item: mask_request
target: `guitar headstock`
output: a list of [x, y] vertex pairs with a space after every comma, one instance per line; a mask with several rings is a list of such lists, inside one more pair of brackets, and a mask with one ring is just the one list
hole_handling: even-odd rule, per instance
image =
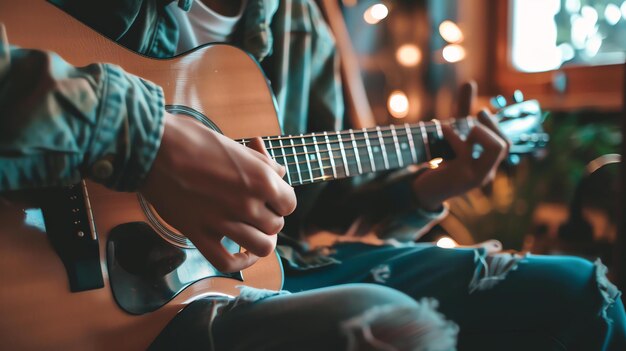
[[514, 103], [507, 104], [506, 99], [500, 95], [491, 99], [491, 103], [497, 110], [496, 116], [500, 129], [511, 141], [510, 155], [509, 160], [513, 163], [519, 163], [519, 155], [535, 153], [545, 148], [549, 140], [549, 135], [543, 131], [542, 125], [547, 115], [543, 113], [537, 100], [528, 100], [524, 101], [522, 93], [517, 89], [513, 96]]

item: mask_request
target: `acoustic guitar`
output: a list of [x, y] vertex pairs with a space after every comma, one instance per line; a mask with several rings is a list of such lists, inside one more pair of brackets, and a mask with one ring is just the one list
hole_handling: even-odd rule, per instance
[[[240, 272], [225, 274], [214, 268], [183, 234], [164, 222], [145, 199], [138, 194], [113, 192], [89, 180], [70, 187], [45, 190], [32, 194], [0, 196], [0, 349], [119, 350], [144, 350], [172, 317], [191, 301], [203, 296], [238, 294], [238, 285], [277, 290], [282, 287], [282, 267], [275, 253]], [[127, 71], [163, 86], [168, 111], [184, 118], [196, 118], [209, 127], [246, 145], [247, 138], [261, 135], [270, 155], [287, 169], [286, 181], [294, 186], [332, 180], [372, 172], [394, 169], [453, 156], [441, 133], [441, 123], [451, 123], [462, 135], [471, 128], [472, 119], [424, 122], [367, 129], [305, 134], [296, 136], [281, 136], [272, 93], [258, 64], [245, 52], [228, 45], [208, 45], [172, 59], [154, 59], [139, 55], [102, 36], [44, 0], [0, 1], [0, 20], [6, 27], [10, 43], [20, 47], [54, 51], [70, 63], [80, 66], [96, 62], [107, 62], [120, 65]], [[538, 103], [532, 100], [518, 103], [500, 110], [501, 127], [513, 142], [512, 153], [525, 153], [545, 145], [548, 137], [541, 130], [542, 115]], [[241, 249], [226, 238], [223, 243], [232, 253]]]

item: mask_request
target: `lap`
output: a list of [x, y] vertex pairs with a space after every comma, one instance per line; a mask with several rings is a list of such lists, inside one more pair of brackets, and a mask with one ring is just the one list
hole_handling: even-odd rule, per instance
[[[223, 350], [341, 350], [362, 348], [354, 345], [377, 343], [403, 350], [414, 349], [426, 341], [410, 330], [420, 330], [423, 336], [428, 327], [437, 335], [431, 340], [455, 345], [457, 329], [455, 325], [445, 320], [429, 306], [419, 304], [412, 298], [391, 288], [369, 284], [348, 284], [342, 286], [313, 290], [305, 292], [264, 298], [256, 301], [210, 298], [195, 301], [176, 316], [151, 346], [152, 350], [184, 349]], [[221, 310], [214, 319], [216, 308]], [[397, 345], [413, 345], [408, 347]]]
[[576, 332], [602, 334], [602, 329], [594, 332], [593, 328], [607, 328], [602, 313], [608, 306], [608, 298], [615, 297], [617, 291], [601, 285], [608, 282], [604, 276], [601, 267], [587, 260], [568, 256], [545, 256], [529, 255], [513, 259], [509, 256], [489, 256], [483, 250], [467, 249], [444, 249], [431, 245], [422, 244], [406, 247], [375, 247], [368, 245], [350, 243], [337, 245], [335, 257], [342, 264], [305, 272], [286, 274], [286, 288], [297, 291], [315, 287], [358, 282], [369, 282], [388, 286], [401, 291], [415, 298], [432, 297], [440, 301], [440, 309], [446, 316], [461, 325], [460, 344], [476, 339], [485, 340], [486, 336], [522, 334], [526, 335], [525, 340], [537, 339], [557, 346], [576, 338]]

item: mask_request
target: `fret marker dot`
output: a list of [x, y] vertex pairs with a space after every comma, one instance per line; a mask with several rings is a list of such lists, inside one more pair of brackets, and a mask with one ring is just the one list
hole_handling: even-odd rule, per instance
[[401, 148], [403, 149], [407, 149], [407, 144], [405, 143], [401, 143]]
[[316, 159], [316, 155], [312, 154], [310, 154], [309, 157], [310, 160], [315, 160]]
[[380, 148], [376, 146], [374, 146], [373, 149], [374, 152], [379, 152], [380, 150]]

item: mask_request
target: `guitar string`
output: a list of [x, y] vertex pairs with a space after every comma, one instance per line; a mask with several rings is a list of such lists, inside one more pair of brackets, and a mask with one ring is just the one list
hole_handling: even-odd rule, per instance
[[[317, 157], [318, 153], [316, 152], [311, 152], [295, 154], [289, 154], [285, 156], [292, 157], [296, 162], [289, 162], [281, 165], [285, 166], [289, 166], [302, 165], [312, 161], [317, 161], [318, 159], [322, 161], [328, 161], [332, 158], [334, 160], [342, 160], [343, 158], [341, 155], [337, 156], [331, 155], [331, 152], [323, 151], [318, 154], [327, 153], [330, 157]], [[352, 157], [356, 160], [356, 156], [366, 155], [370, 155], [366, 148], [366, 153], [359, 152], [358, 154], [353, 151], [354, 147], [351, 147], [350, 150], [346, 149], [346, 157], [348, 158]], [[301, 155], [317, 156], [314, 158], [309, 158], [309, 161], [300, 161], [298, 157], [293, 157], [295, 155]], [[388, 152], [388, 156], [393, 156], [397, 161], [396, 151], [392, 152]], [[405, 151], [408, 149], [404, 149], [400, 151], [400, 155], [403, 156], [411, 150]], [[282, 157], [282, 155], [277, 155], [275, 159], [280, 164], [278, 157]], [[357, 148], [360, 152], [364, 147], [362, 146]], [[376, 155], [371, 155], [374, 157], [383, 157]], [[368, 164], [372, 162], [367, 161]], [[404, 160], [404, 157], [401, 158]], [[302, 158], [307, 156], [303, 156]]]
[[[265, 148], [268, 150], [273, 149], [281, 149], [294, 147], [313, 146], [316, 144], [320, 145], [318, 142], [299, 144], [290, 145], [283, 147], [277, 145], [273, 145], [271, 141], [280, 141], [298, 139], [313, 138], [319, 136], [314, 133], [306, 134], [283, 136], [271, 136], [263, 137], [262, 140], [270, 142], [270, 147]], [[352, 134], [356, 135], [359, 134], [365, 137], [359, 138], [354, 138], [355, 141], [363, 141], [367, 139], [372, 140], [378, 139], [378, 133], [374, 138], [370, 138], [368, 134], [371, 133], [377, 133], [377, 130], [365, 130], [352, 130]], [[431, 126], [434, 128], [420, 128], [416, 133], [412, 130], [411, 134], [412, 137], [421, 134], [422, 129], [425, 129], [427, 133], [435, 132], [439, 135], [439, 128], [435, 126]], [[389, 129], [381, 129], [382, 138], [388, 140], [393, 137], [394, 132], [389, 126]], [[403, 127], [403, 129], [395, 129], [395, 135], [408, 138], [409, 132], [408, 134]], [[350, 131], [328, 132], [329, 137], [346, 134], [350, 135]], [[250, 139], [239, 139], [235, 141], [245, 145], [249, 143]], [[334, 140], [331, 140], [330, 143], [339, 143], [338, 139]], [[459, 127], [455, 131], [458, 133], [462, 133]], [[351, 142], [353, 138], [351, 138], [345, 142]], [[327, 142], [322, 142], [321, 144], [325, 144]]]
[[[337, 135], [337, 140], [331, 140], [318, 143], [315, 139], [315, 133], [306, 135], [266, 137], [261, 139], [269, 143], [270, 147], [266, 146], [268, 150], [272, 150], [278, 149], [283, 150], [282, 154], [274, 156], [277, 161], [280, 158], [293, 157], [295, 162], [287, 162], [282, 166], [285, 166], [290, 178], [291, 175], [298, 176], [299, 181], [294, 180], [290, 185], [299, 185], [307, 183], [313, 183], [319, 180], [324, 180], [336, 177], [326, 174], [325, 170], [330, 169], [334, 169], [340, 171], [342, 167], [334, 167], [331, 165], [314, 168], [307, 168], [303, 170], [292, 171], [289, 166], [306, 164], [310, 166], [310, 160], [308, 157], [303, 161], [298, 160], [298, 155], [313, 155], [318, 156], [325, 151], [331, 157], [321, 158], [321, 161], [328, 161], [332, 158], [339, 161], [343, 161], [343, 157], [356, 159], [357, 153], [353, 151], [360, 151], [365, 147], [367, 155], [371, 146], [378, 147], [385, 145], [394, 145], [396, 149], [395, 152], [390, 152], [389, 155], [393, 154], [399, 156], [402, 160], [397, 157], [395, 159], [397, 166], [385, 167], [378, 167], [387, 170], [395, 168], [400, 168], [404, 161], [404, 157], [405, 151], [401, 151], [397, 149], [397, 137], [406, 137], [407, 142], [410, 142], [409, 134], [406, 130], [406, 126], [409, 126], [410, 134], [411, 139], [416, 138], [415, 132], [413, 130], [417, 127], [405, 124], [405, 128], [398, 129], [394, 126], [382, 127], [380, 129], [383, 142], [378, 141], [379, 137], [373, 138], [369, 138], [368, 133], [376, 132], [378, 135], [378, 131], [366, 130], [353, 130], [341, 131], [329, 134], [330, 137]], [[438, 137], [441, 133], [440, 128], [436, 123], [432, 124], [423, 123], [417, 126], [418, 139], [422, 140], [422, 144], [426, 146], [421, 136], [423, 129], [427, 132], [436, 132]], [[323, 145], [327, 145], [326, 150], [311, 152], [297, 152], [290, 154], [285, 153], [284, 150], [289, 148], [296, 152], [296, 147], [316, 146]], [[341, 151], [341, 144], [339, 149], [333, 149], [331, 144], [337, 144], [355, 141], [352, 146], [345, 147], [344, 150], [349, 152], [344, 156], [333, 156], [332, 151]], [[461, 125], [457, 122], [462, 121], [466, 121], [466, 128], [469, 128], [469, 124], [468, 119], [458, 119], [445, 123], [453, 126], [452, 127], [457, 133], [461, 133]], [[343, 172], [346, 177], [349, 175], [347, 169], [351, 167], [360, 168], [358, 162], [350, 162], [349, 159], [346, 163], [340, 162], [347, 172]], [[290, 140], [290, 145], [279, 147], [272, 144], [273, 141], [282, 141], [285, 140]], [[307, 143], [297, 144], [293, 143], [293, 139], [298, 139], [304, 141], [305, 138], [314, 138], [313, 143]], [[351, 138], [344, 141], [339, 139], [341, 134], [349, 134]], [[355, 142], [368, 140], [372, 145], [359, 145]], [[312, 175], [312, 172], [318, 172], [322, 175], [318, 177], [306, 177], [306, 174]], [[239, 142], [246, 146], [250, 139], [241, 139]], [[370, 162], [370, 167], [373, 172], [375, 165]], [[364, 137], [355, 138], [354, 136], [359, 134]], [[412, 164], [416, 163], [411, 160], [406, 164]], [[365, 173], [357, 170], [356, 174], [361, 174]], [[385, 132], [391, 133], [384, 136]], [[379, 156], [373, 155], [378, 158]]]
[[[463, 121], [468, 128], [471, 122], [469, 122], [470, 118], [463, 118], [461, 119], [450, 119], [441, 121], [439, 120], [431, 120], [436, 122], [426, 121], [426, 122], [400, 125], [390, 125], [377, 127], [384, 132], [389, 132], [397, 127], [404, 127], [405, 125], [409, 125], [409, 129], [417, 129], [419, 133], [423, 128], [430, 132], [434, 131], [438, 133], [441, 125], [461, 126]], [[272, 136], [264, 137], [264, 139], [279, 140], [300, 139], [302, 136], [307, 137], [315, 133], [308, 134], [281, 136]], [[352, 133], [377, 133], [377, 128], [369, 128], [367, 129], [352, 129]], [[351, 130], [341, 130], [343, 131], [332, 132], [328, 135], [350, 135]], [[239, 139], [243, 142], [248, 142], [249, 139]], [[396, 131], [401, 131], [405, 128], [401, 129], [396, 129]]]
[[[379, 163], [375, 162], [373, 166], [371, 162], [360, 163], [370, 168], [370, 170], [363, 172], [358, 172], [358, 166], [359, 162], [356, 158], [356, 153], [352, 152], [346, 153], [347, 159], [347, 163], [334, 166], [330, 165], [322, 165], [322, 167], [312, 167], [310, 172], [319, 172], [324, 176], [326, 175], [324, 171], [328, 169], [333, 169], [341, 171], [346, 166], [350, 169], [357, 169], [356, 173], [361, 174], [374, 172], [375, 166]], [[400, 168], [402, 164], [416, 164], [428, 162], [428, 160], [419, 160], [416, 162], [409, 157], [408, 158], [402, 157], [402, 163], [396, 158], [392, 159], [390, 168], [380, 166], [375, 169], [388, 170], [396, 168]], [[286, 168], [290, 176], [299, 174], [301, 176], [305, 175], [309, 173], [309, 169], [306, 169], [298, 171], [293, 171], [291, 168], [287, 167]], [[332, 157], [334, 160], [343, 160], [342, 156]], [[319, 159], [323, 161], [329, 161], [331, 157], [326, 157]], [[307, 164], [306, 160], [301, 162], [297, 164], [303, 165]], [[400, 156], [407, 156], [404, 151]], [[288, 163], [288, 165], [294, 165], [297, 163]], [[348, 148], [346, 151], [350, 151]]]
[[[360, 164], [370, 167], [370, 170], [363, 172], [358, 171], [359, 162], [356, 158], [358, 154], [354, 152], [354, 147], [349, 147], [345, 149], [346, 151], [347, 164], [341, 163], [335, 166], [329, 165], [314, 168], [310, 168], [310, 172], [318, 172], [322, 175], [319, 177], [306, 177], [306, 173], [310, 173], [308, 168], [303, 171], [292, 171], [288, 166], [286, 168], [290, 175], [296, 175], [300, 174], [303, 179], [299, 184], [332, 178], [332, 175], [327, 175], [325, 170], [329, 169], [333, 169], [341, 171], [345, 166], [350, 169], [357, 169], [357, 174], [361, 174], [373, 172], [377, 162], [365, 162]], [[399, 152], [403, 163], [408, 164], [416, 164], [429, 162], [426, 160], [422, 160], [415, 163], [409, 155], [407, 158], [407, 150], [403, 150]], [[315, 160], [310, 160], [300, 161], [297, 157], [293, 157], [296, 162], [287, 163], [282, 165], [292, 166], [298, 164], [302, 165], [309, 164], [309, 161], [317, 161], [318, 159], [322, 161], [329, 161], [331, 157], [316, 158]], [[397, 157], [392, 157], [392, 166], [388, 168], [384, 166], [379, 166], [378, 169], [388, 170], [401, 167], [400, 159]], [[342, 156], [332, 156], [332, 152], [324, 151], [335, 160], [340, 161], [344, 160]], [[388, 156], [395, 156], [397, 152], [389, 152]], [[362, 150], [366, 146], [357, 146], [358, 151]], [[308, 152], [307, 155], [317, 155], [317, 152]], [[374, 155], [379, 162], [381, 156], [377, 155]], [[348, 176], [345, 171], [344, 173], [346, 177]], [[299, 185], [294, 182], [292, 185]], [[359, 155], [363, 155], [360, 151]]]
[[[343, 156], [333, 156], [332, 151], [336, 152], [341, 150], [341, 148], [334, 148], [330, 147], [320, 152], [315, 151], [307, 152], [302, 152], [293, 154], [285, 153], [274, 155], [274, 159], [279, 163], [280, 158], [284, 158], [286, 162], [281, 165], [286, 167], [290, 176], [292, 175], [301, 176], [309, 172], [309, 168], [307, 168], [303, 171], [292, 171], [289, 166], [309, 165], [309, 163], [312, 159], [308, 158], [308, 156], [318, 156], [325, 153], [332, 157], [333, 160], [337, 160], [340, 165], [333, 167], [333, 165], [314, 168], [311, 168], [310, 171], [317, 171], [324, 174], [324, 170], [329, 169], [341, 170], [341, 168], [359, 168], [359, 162], [351, 162], [343, 163]], [[370, 147], [366, 145], [357, 145], [356, 147], [352, 146], [349, 146], [344, 149], [347, 151], [346, 157], [356, 159], [357, 155], [354, 151], [355, 148], [359, 151], [359, 155], [363, 154], [368, 155]], [[399, 165], [405, 162], [403, 157], [406, 153], [412, 151], [404, 148], [401, 150], [394, 150], [388, 153], [391, 158]], [[391, 143], [374, 143], [379, 138], [371, 139], [375, 147], [380, 147], [384, 144], [391, 145], [396, 145], [397, 143], [393, 139]], [[339, 140], [314, 144], [321, 145], [326, 144], [329, 146], [332, 144], [338, 144]], [[273, 148], [282, 150], [290, 148], [295, 150], [296, 145], [291, 146], [284, 146], [281, 148]], [[322, 158], [317, 157], [312, 161], [319, 159], [322, 161], [330, 161], [331, 157]], [[286, 161], [286, 157], [293, 157], [295, 162], [290, 162]], [[376, 163], [375, 161], [373, 166], [371, 160], [368, 165], [373, 169], [374, 169]], [[298, 156], [307, 157], [304, 161], [300, 161]], [[400, 136], [408, 136], [407, 133], [402, 134], [396, 133]], [[411, 164], [416, 163], [411, 160], [406, 163]], [[383, 141], [389, 141], [389, 138], [383, 138]], [[379, 159], [380, 156], [374, 154], [373, 156]], [[378, 168], [387, 169], [391, 169], [383, 166]], [[397, 157], [398, 153], [402, 159], [402, 161]], [[361, 152], [365, 148], [365, 153]], [[364, 172], [357, 172], [357, 173], [361, 174]]]
[[[322, 152], [337, 152], [341, 151], [341, 146], [338, 148], [332, 148], [333, 144], [343, 144], [353, 141], [351, 140], [346, 140], [345, 142], [337, 140], [332, 140], [328, 142], [324, 141], [320, 142], [315, 141], [312, 143], [298, 144], [283, 146], [265, 147], [269, 151], [291, 149], [295, 151], [295, 148], [300, 147], [312, 146], [327, 145], [326, 150], [319, 150]], [[393, 138], [393, 136], [382, 136], [383, 143], [380, 142], [378, 137], [374, 138], [364, 138], [360, 139], [354, 138], [355, 142], [367, 140], [370, 142], [371, 146], [380, 147], [388, 145], [393, 145], [396, 149], [398, 143]], [[296, 152], [294, 153], [287, 153], [283, 152], [274, 156], [275, 160], [281, 157], [293, 157], [297, 159], [299, 157], [319, 154], [317, 151], [305, 152]], [[405, 137], [410, 144], [409, 133], [400, 133], [396, 132], [396, 137]], [[316, 136], [309, 136], [304, 135], [291, 137], [291, 140], [296, 139], [313, 138]], [[418, 139], [422, 140], [422, 145], [426, 145], [421, 135], [410, 134], [412, 139], [418, 138]], [[240, 139], [240, 143], [246, 146], [250, 139]], [[356, 148], [361, 149], [365, 148], [369, 150], [368, 145], [357, 145]], [[278, 139], [268, 139], [271, 137], [264, 137], [263, 140], [268, 141], [273, 146], [271, 142]], [[353, 149], [356, 147], [348, 145], [345, 149]], [[288, 165], [295, 164], [297, 163], [288, 163]], [[304, 162], [298, 162], [299, 164], [306, 163]], [[368, 150], [365, 154], [366, 156], [369, 152]], [[332, 157], [336, 159], [340, 157]]]
[[[319, 142], [314, 140], [312, 143], [296, 144], [283, 146], [271, 144], [274, 141], [281, 141], [287, 138], [277, 139], [279, 138], [269, 139], [273, 137], [263, 137], [262, 140], [269, 142], [271, 146], [264, 145], [268, 151], [273, 150], [293, 149], [299, 147], [313, 146], [317, 145], [348, 144], [352, 143], [352, 139], [341, 141], [339, 139]], [[369, 141], [370, 143], [374, 143], [373, 146], [393, 145], [397, 144], [392, 133], [388, 135], [383, 135], [382, 138], [384, 142], [380, 143], [378, 136], [370, 138], [371, 137], [359, 138], [354, 138], [355, 142]], [[409, 134], [413, 139], [417, 138], [421, 140], [422, 138], [421, 133], [406, 133], [399, 129], [396, 133], [396, 137], [406, 137], [406, 140], [409, 141]], [[318, 135], [310, 135], [290, 136], [288, 140], [314, 138]], [[236, 141], [243, 145], [247, 145], [250, 139], [240, 139]], [[299, 155], [303, 153], [298, 153], [294, 154], [285, 154], [285, 156], [290, 156]], [[338, 149], [326, 149], [332, 151], [340, 151], [341, 147]], [[371, 132], [359, 132], [363, 135]], [[353, 148], [349, 144], [346, 148]], [[329, 134], [329, 137], [335, 135], [337, 134]], [[366, 147], [362, 145], [356, 147]]]
[[[283, 153], [275, 155], [275, 159], [285, 156], [286, 157], [292, 157], [296, 159], [308, 156], [320, 154], [324, 153], [339, 152], [342, 148], [331, 148], [321, 149], [319, 153], [316, 151], [307, 151], [292, 153]], [[366, 145], [357, 145], [356, 147], [348, 144], [350, 146], [345, 146], [346, 151], [350, 150], [351, 151], [356, 148], [359, 152], [365, 148], [365, 152], [360, 152], [357, 154], [360, 156], [369, 154], [369, 147]], [[379, 147], [383, 145], [394, 145], [398, 144], [394, 140], [393, 142], [379, 143], [370, 146]], [[339, 144], [332, 141], [328, 143], [324, 142], [315, 144], [319, 145], [326, 145]], [[292, 149], [292, 146], [286, 146], [282, 148], [275, 148], [271, 150], [279, 150]], [[389, 156], [394, 156], [396, 153], [395, 149], [386, 153]], [[400, 153], [403, 154], [411, 150], [401, 147]], [[514, 144], [522, 139], [516, 138], [518, 139], [510, 139], [512, 144]], [[307, 163], [307, 161], [297, 162], [297, 163], [302, 164]], [[332, 159], [340, 159], [343, 157], [337, 156]], [[375, 152], [382, 155], [382, 150]], [[287, 165], [295, 165], [296, 163], [287, 163]], [[378, 157], [373, 151], [372, 153], [374, 157]], [[317, 157], [313, 159], [308, 159], [311, 161], [317, 160]], [[356, 152], [351, 154], [356, 157]], [[321, 160], [330, 160], [328, 158]], [[371, 140], [375, 142], [375, 139]], [[421, 144], [425, 146], [425, 143]], [[298, 148], [298, 145], [294, 146]], [[404, 144], [402, 141], [401, 145]]]

